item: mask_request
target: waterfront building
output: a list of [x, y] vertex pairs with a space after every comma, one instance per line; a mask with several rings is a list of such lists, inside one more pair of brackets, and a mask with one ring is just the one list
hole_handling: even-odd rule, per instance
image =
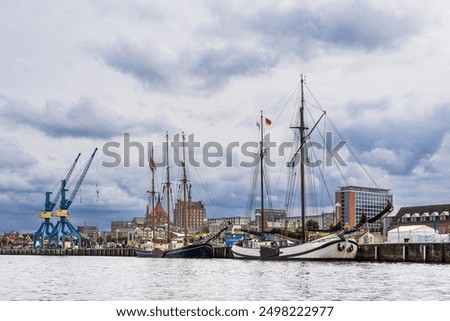
[[30, 247], [32, 246], [33, 234], [31, 233], [21, 233], [16, 231], [12, 231], [10, 232], [4, 233], [0, 240], [0, 244], [2, 247], [19, 248], [23, 248]]
[[[286, 217], [287, 215], [286, 210], [272, 209], [264, 209], [264, 214], [265, 226], [268, 228], [284, 228], [286, 225]], [[260, 209], [255, 209], [256, 226], [260, 227], [261, 225], [261, 214], [262, 210]]]
[[424, 225], [432, 228], [441, 234], [446, 234], [450, 233], [450, 204], [440, 204], [436, 205], [409, 206], [400, 208], [396, 215], [392, 219], [390, 223], [389, 229], [394, 229], [400, 226], [405, 226]]
[[177, 200], [174, 209], [174, 225], [184, 229], [185, 225], [185, 212], [186, 214], [186, 227], [189, 232], [196, 232], [204, 226], [206, 222], [206, 210], [202, 201], [187, 201]]
[[166, 225], [168, 221], [168, 217], [167, 213], [163, 209], [160, 203], [155, 209], [154, 214], [153, 212], [149, 212], [146, 217], [135, 217], [130, 221], [113, 221], [111, 224], [111, 231], [115, 231], [119, 229], [133, 229], [140, 228], [138, 229], [152, 228], [153, 220], [153, 216], [155, 216], [155, 227], [160, 227], [158, 226]]
[[207, 220], [209, 228], [210, 234], [214, 234], [218, 232], [222, 229], [223, 225], [226, 224], [230, 223], [233, 225], [226, 231], [231, 232], [231, 231], [233, 227], [240, 229], [244, 228], [245, 229], [249, 229], [250, 224], [251, 222], [250, 218], [246, 217], [237, 216], [235, 217], [227, 217], [215, 218], [211, 218]]
[[146, 218], [145, 223], [145, 227], [153, 227], [153, 221], [156, 228], [157, 227], [168, 224], [169, 218], [169, 216], [165, 211], [160, 201], [158, 201], [153, 211], [149, 211]]
[[[352, 227], [358, 224], [363, 216], [364, 214], [367, 219], [374, 217], [382, 211], [386, 206], [388, 201], [393, 203], [393, 195], [389, 189], [358, 186], [345, 186], [336, 191], [336, 216], [337, 222], [350, 225]], [[382, 227], [380, 222], [377, 222], [370, 224], [369, 228], [373, 231], [381, 232]]]
[[97, 226], [78, 226], [77, 231], [78, 229], [78, 231], [82, 237], [86, 245], [86, 241], [88, 240], [91, 242], [97, 243], [99, 236], [99, 230]]
[[[323, 230], [328, 230], [335, 220], [335, 213], [333, 212], [331, 213], [325, 213], [314, 215], [309, 215], [305, 217], [306, 221], [311, 220], [315, 220], [318, 224], [318, 229]], [[288, 230], [292, 231], [301, 230], [302, 220], [301, 216], [291, 216], [293, 217], [288, 217], [286, 218], [287, 226]]]
[[134, 229], [135, 227], [135, 222], [129, 221], [112, 221], [111, 224], [111, 231], [113, 232], [118, 230], [130, 228], [130, 229]]
[[131, 220], [133, 229], [134, 228], [138, 228], [143, 229], [146, 227], [146, 217], [134, 217], [132, 221]]

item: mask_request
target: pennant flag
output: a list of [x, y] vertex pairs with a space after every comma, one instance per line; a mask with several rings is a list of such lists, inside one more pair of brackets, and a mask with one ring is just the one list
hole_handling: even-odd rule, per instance
[[272, 123], [268, 118], [265, 118], [265, 122], [266, 126], [271, 126], [271, 122]]
[[157, 167], [152, 157], [149, 157], [149, 166], [152, 172], [156, 171]]
[[256, 124], [258, 128], [259, 129], [260, 129], [260, 125], [259, 122], [256, 122]]

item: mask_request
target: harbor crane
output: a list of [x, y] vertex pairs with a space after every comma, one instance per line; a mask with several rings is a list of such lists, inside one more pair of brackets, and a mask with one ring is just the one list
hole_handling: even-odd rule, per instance
[[55, 210], [55, 216], [59, 217], [59, 220], [54, 228], [50, 234], [49, 241], [49, 248], [57, 248], [60, 244], [63, 248], [67, 237], [76, 238], [78, 247], [81, 247], [82, 243], [82, 238], [80, 234], [68, 220], [69, 212], [68, 210], [78, 192], [81, 185], [88, 171], [94, 157], [97, 151], [96, 147], [93, 153], [86, 164], [80, 177], [69, 198], [66, 198], [66, 193], [69, 190], [66, 188], [67, 182], [64, 178], [61, 182], [61, 197], [59, 209]]
[[[53, 217], [52, 212], [59, 201], [61, 194], [61, 190], [59, 189], [53, 200], [50, 199], [52, 192], [46, 192], [45, 195], [46, 196], [45, 201], [44, 210], [39, 213], [39, 217], [44, 220], [38, 230], [34, 233], [33, 242], [33, 249], [43, 248], [46, 241], [48, 242], [51, 233], [54, 229], [54, 224], [49, 220]], [[69, 180], [74, 169], [82, 153], [79, 153], [76, 158], [72, 165], [69, 169], [64, 179], [65, 181]]]

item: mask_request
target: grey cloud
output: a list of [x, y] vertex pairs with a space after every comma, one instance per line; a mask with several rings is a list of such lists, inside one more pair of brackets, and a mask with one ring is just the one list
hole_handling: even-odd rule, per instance
[[405, 123], [401, 117], [396, 117], [389, 118], [389, 115], [384, 115], [385, 121], [375, 126], [360, 122], [344, 129], [346, 138], [347, 136], [351, 145], [364, 156], [364, 160], [367, 164], [376, 166], [380, 164], [380, 159], [372, 156], [378, 152], [381, 148], [390, 155], [392, 159], [396, 158], [397, 163], [391, 162], [386, 159], [381, 164], [389, 173], [397, 175], [408, 175], [420, 163], [423, 158], [434, 154], [440, 147], [444, 136], [448, 133], [448, 127], [445, 120], [450, 118], [450, 108], [447, 106], [440, 107], [435, 107], [435, 112], [431, 113], [426, 116], [422, 116], [413, 122]]
[[194, 65], [190, 70], [192, 74], [202, 79], [201, 88], [208, 89], [212, 89], [220, 87], [229, 81], [232, 76], [252, 76], [266, 73], [277, 64], [278, 58], [274, 56], [269, 52], [259, 51], [261, 52], [245, 52], [239, 49], [229, 47], [222, 49], [209, 49], [201, 53], [194, 63]]
[[0, 137], [1, 144], [0, 145], [0, 168], [2, 171], [5, 170], [25, 172], [29, 168], [33, 166], [37, 161], [34, 157], [25, 151], [23, 147], [16, 139], [9, 137]]
[[107, 139], [122, 133], [130, 129], [134, 132], [150, 128], [154, 130], [163, 131], [161, 121], [156, 119], [152, 120], [133, 119], [127, 118], [106, 107], [102, 106], [94, 101], [84, 98], [72, 105], [68, 105], [55, 101], [50, 101], [46, 103], [45, 107], [41, 110], [25, 101], [6, 99], [3, 96], [3, 104], [0, 105], [0, 116], [10, 124], [15, 124], [26, 125], [41, 131], [47, 135], [58, 138], [63, 137], [79, 137]]
[[[140, 43], [133, 43], [123, 36], [108, 44], [97, 44], [89, 50], [108, 66], [135, 78], [149, 91], [186, 91], [190, 93], [204, 90], [203, 93], [220, 89], [234, 77], [259, 75], [269, 72], [278, 65], [282, 57], [292, 55], [303, 58], [317, 54], [317, 47], [343, 48], [349, 50], [374, 50], [391, 48], [399, 41], [419, 32], [422, 21], [405, 7], [405, 13], [401, 15], [375, 7], [368, 3], [357, 1], [349, 1], [316, 6], [312, 8], [300, 3], [288, 8], [276, 5], [256, 7], [251, 13], [243, 12], [224, 4], [214, 4], [209, 8], [217, 18], [197, 27], [195, 36], [189, 47], [176, 47], [167, 43], [161, 44], [143, 39]], [[165, 33], [163, 24], [160, 32]]]
[[257, 50], [253, 52], [245, 51], [238, 47], [230, 45], [223, 48], [213, 48], [201, 49], [191, 48], [175, 53], [176, 58], [168, 59], [165, 52], [163, 52], [155, 45], [147, 47], [131, 43], [124, 39], [120, 39], [105, 47], [97, 49], [97, 54], [105, 64], [125, 74], [130, 75], [139, 81], [143, 87], [150, 91], [168, 92], [169, 91], [193, 93], [206, 90], [217, 91], [233, 77], [238, 76], [251, 76], [265, 73], [277, 64], [278, 58], [269, 51]]
[[137, 79], [149, 90], [164, 91], [171, 88], [171, 76], [172, 72], [176, 74], [176, 65], [171, 65], [169, 61], [164, 61], [164, 54], [155, 46], [147, 48], [143, 48], [138, 45], [131, 43], [124, 39], [120, 39], [106, 47], [98, 50], [100, 55], [105, 64], [125, 74], [129, 74]]
[[348, 6], [341, 6], [337, 3], [326, 10], [324, 15], [318, 17], [318, 21], [319, 31], [318, 38], [338, 45], [343, 47], [360, 48], [371, 50], [382, 48], [390, 48], [398, 41], [406, 37], [414, 35], [419, 31], [420, 21], [419, 17], [406, 15], [400, 16], [390, 11], [385, 11], [373, 7], [367, 2], [354, 1], [349, 3]]
[[288, 49], [295, 54], [302, 56], [308, 55], [308, 51], [313, 50], [315, 46], [330, 44], [334, 46], [350, 49], [361, 49], [370, 50], [390, 48], [399, 40], [417, 33], [420, 26], [420, 19], [413, 15], [406, 15], [400, 16], [388, 11], [376, 8], [366, 2], [354, 1], [348, 2], [334, 2], [318, 8], [310, 9], [299, 4], [296, 8], [277, 10], [273, 8], [264, 9], [256, 14], [249, 20], [249, 24], [255, 31], [262, 30], [261, 35], [267, 41], [279, 46], [277, 50], [284, 50]]

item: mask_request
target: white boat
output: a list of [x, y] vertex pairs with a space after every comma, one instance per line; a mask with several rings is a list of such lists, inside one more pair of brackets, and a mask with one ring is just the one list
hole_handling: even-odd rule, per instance
[[[307, 233], [305, 229], [305, 193], [304, 162], [299, 162], [300, 170], [301, 215], [302, 215], [302, 238], [296, 242], [289, 241], [280, 237], [277, 239], [267, 239], [267, 233], [265, 233], [264, 202], [264, 171], [263, 160], [265, 153], [264, 147], [263, 116], [261, 111], [261, 121], [260, 161], [261, 203], [261, 213], [260, 239], [252, 240], [247, 239], [237, 242], [233, 245], [231, 250], [234, 257], [241, 259], [289, 260], [351, 260], [355, 259], [358, 248], [358, 244], [355, 239], [351, 238], [348, 233], [342, 232], [335, 233], [316, 239], [312, 241], [308, 241]], [[303, 75], [301, 81], [301, 103], [299, 119], [300, 123], [298, 127], [293, 127], [299, 130], [300, 144], [299, 151], [301, 160], [306, 160], [304, 146], [307, 137], [304, 116]]]
[[332, 234], [309, 242], [298, 244], [291, 244], [286, 241], [245, 240], [235, 243], [232, 247], [232, 252], [235, 258], [245, 259], [298, 260], [351, 260], [355, 259], [358, 247], [358, 243], [353, 238], [347, 237], [342, 234]]

